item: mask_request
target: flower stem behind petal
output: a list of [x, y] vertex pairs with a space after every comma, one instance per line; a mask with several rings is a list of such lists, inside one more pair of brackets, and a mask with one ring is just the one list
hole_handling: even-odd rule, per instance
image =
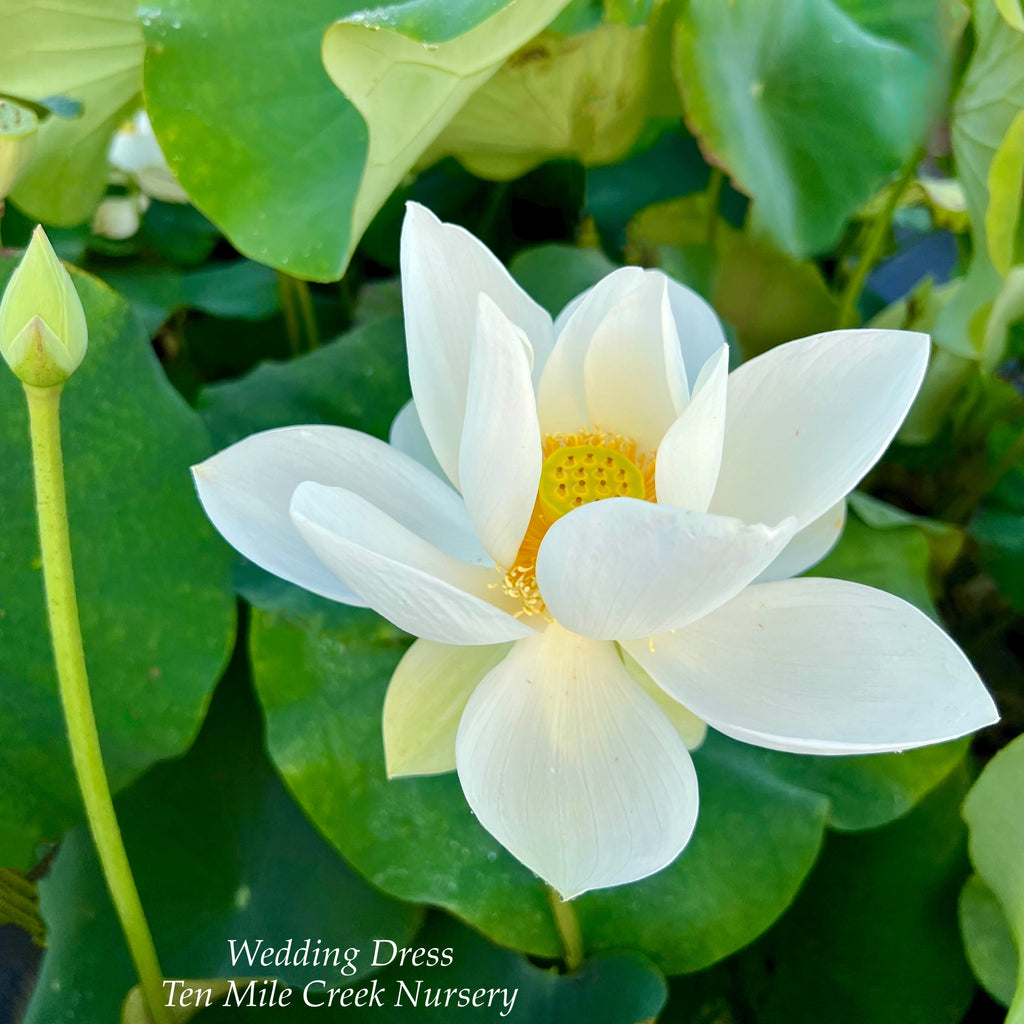
[[901, 198], [913, 180], [918, 166], [924, 154], [917, 149], [906, 166], [899, 180], [895, 183], [884, 207], [871, 224], [860, 258], [840, 296], [840, 306], [837, 319], [837, 327], [843, 329], [855, 326], [858, 320], [857, 303], [868, 275], [880, 256], [883, 243]]
[[60, 436], [59, 405], [62, 385], [40, 389], [26, 384], [45, 591], [57, 673], [73, 762], [94, 843], [154, 1024], [171, 1024], [162, 996], [162, 973], [121, 836], [104, 767], [88, 682], [73, 573]]
[[554, 921], [564, 952], [563, 958], [568, 970], [573, 973], [582, 965], [584, 958], [583, 942], [576, 913], [570, 901], [562, 901], [561, 896], [553, 888], [549, 888], [548, 895]]

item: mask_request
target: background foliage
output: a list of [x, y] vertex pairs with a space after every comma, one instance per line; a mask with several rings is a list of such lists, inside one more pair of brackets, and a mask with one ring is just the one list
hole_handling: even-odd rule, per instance
[[[252, 4], [183, 0], [138, 5], [127, 0], [0, 0], [0, 97], [31, 104], [42, 119], [34, 158], [6, 202], [0, 282], [5, 282], [34, 222], [42, 220], [74, 274], [91, 325], [90, 354], [67, 391], [64, 427], [73, 537], [100, 730], [130, 853], [166, 970], [186, 978], [226, 978], [227, 937], [323, 934], [354, 946], [376, 937], [457, 948], [456, 964], [435, 983], [520, 986], [520, 1021], [945, 1024], [1024, 1020], [1024, 738], [1024, 94], [1024, 13], [1018, 0], [490, 0]], [[542, 885], [475, 823], [453, 776], [386, 782], [379, 727], [384, 688], [409, 639], [370, 612], [333, 607], [242, 564], [207, 526], [192, 493], [187, 466], [252, 431], [293, 423], [339, 423], [383, 437], [408, 394], [397, 270], [402, 203], [411, 197], [477, 233], [551, 313], [618, 264], [657, 265], [707, 296], [727, 323], [735, 363], [800, 335], [863, 324], [930, 331], [935, 344], [924, 389], [897, 441], [852, 499], [842, 541], [813, 572], [879, 586], [916, 604], [954, 633], [997, 697], [1003, 722], [974, 739], [905, 754], [826, 759], [765, 752], [712, 734], [697, 755], [703, 806], [694, 841], [668, 870], [631, 887], [589, 894], [576, 902], [588, 959], [578, 974], [558, 973], [559, 945]], [[44, 620], [24, 413], [15, 381], [0, 374], [0, 977], [0, 1021], [115, 1023], [134, 978], [81, 816], [65, 745]], [[145, 197], [143, 175], [111, 175], [106, 152], [113, 133], [141, 105], [188, 203]], [[142, 213], [136, 230], [108, 231], [111, 202]], [[232, 1012], [287, 1023], [307, 1012]]]

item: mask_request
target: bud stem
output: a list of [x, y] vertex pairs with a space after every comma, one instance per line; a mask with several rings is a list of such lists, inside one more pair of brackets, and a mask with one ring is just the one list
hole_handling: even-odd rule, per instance
[[170, 1024], [171, 1020], [162, 998], [162, 974], [119, 828], [103, 762], [87, 676], [73, 572], [60, 435], [59, 405], [62, 386], [42, 388], [24, 385], [28, 403], [37, 508], [46, 598], [58, 679], [74, 767], [97, 853], [154, 1024]]

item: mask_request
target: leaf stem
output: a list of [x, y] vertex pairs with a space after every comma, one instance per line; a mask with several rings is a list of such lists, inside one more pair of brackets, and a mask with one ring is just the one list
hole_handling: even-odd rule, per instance
[[841, 294], [837, 323], [840, 329], [852, 327], [858, 322], [857, 304], [867, 277], [881, 255], [882, 246], [901, 198], [912, 181], [923, 154], [919, 149], [907, 164], [899, 180], [893, 187], [883, 209], [871, 223], [860, 258]]
[[584, 958], [583, 944], [577, 916], [571, 902], [563, 901], [558, 893], [553, 888], [549, 888], [548, 895], [554, 921], [563, 949], [563, 958], [568, 970], [573, 973], [582, 965]]
[[310, 291], [308, 284], [305, 280], [293, 277], [292, 282], [307, 339], [307, 348], [311, 351], [319, 347], [320, 343], [320, 337]]
[[712, 167], [707, 188], [707, 217], [705, 233], [707, 245], [713, 247], [716, 241], [718, 229], [721, 193], [724, 177], [723, 171], [717, 167]]
[[292, 277], [278, 270], [277, 274], [282, 313], [284, 317], [287, 336], [291, 353], [297, 356], [301, 351], [301, 341], [299, 331], [299, 324], [294, 295], [292, 289]]
[[92, 835], [113, 903], [118, 914], [152, 1020], [157, 1024], [172, 1024], [162, 996], [162, 973], [121, 836], [104, 767], [88, 682], [73, 573], [60, 434], [59, 406], [62, 387], [39, 388], [26, 385], [45, 592], [56, 667], [73, 763]]

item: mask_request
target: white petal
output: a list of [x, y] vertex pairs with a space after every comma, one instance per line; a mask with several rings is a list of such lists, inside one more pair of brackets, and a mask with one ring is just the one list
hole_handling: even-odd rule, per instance
[[797, 576], [818, 563], [832, 550], [842, 533], [846, 518], [846, 499], [843, 498], [823, 515], [798, 531], [782, 551], [754, 582], [772, 582]]
[[297, 426], [261, 432], [239, 442], [192, 468], [197, 491], [207, 515], [226, 540], [254, 563], [291, 582], [329, 598], [358, 605], [363, 602], [326, 569], [295, 530], [288, 512], [292, 494], [299, 483], [306, 480], [353, 489], [453, 556], [469, 560], [485, 559], [460, 498], [451, 488], [416, 463], [379, 440], [350, 429], [331, 426]]
[[390, 681], [383, 708], [383, 735], [386, 766], [388, 777], [435, 774], [454, 770], [456, 735], [460, 718], [472, 692], [485, 675], [503, 659], [510, 649], [510, 645], [480, 646], [451, 646], [420, 639], [411, 646], [399, 663]]
[[486, 294], [480, 293], [476, 341], [471, 355], [465, 422], [459, 455], [459, 475], [468, 513], [484, 546], [498, 566], [512, 567], [533, 512], [543, 460], [533, 387], [523, 336]]
[[630, 678], [612, 644], [588, 641], [554, 626], [518, 644], [473, 692], [460, 724], [456, 751], [459, 776], [469, 804], [485, 828], [514, 855], [567, 898], [592, 889], [623, 884], [655, 873], [673, 860], [690, 839], [697, 816], [697, 778], [685, 746], [658, 707]]
[[644, 448], [653, 452], [688, 400], [688, 391], [679, 340], [668, 299], [667, 277], [651, 274], [611, 308], [597, 326], [584, 359], [584, 378], [589, 424], [634, 439]]
[[409, 202], [401, 235], [401, 276], [410, 379], [418, 413], [437, 459], [451, 480], [458, 485], [458, 455], [464, 417], [470, 358], [479, 294], [485, 292], [526, 335], [533, 350], [535, 371], [538, 377], [554, 341], [550, 316], [521, 289], [497, 258], [475, 237], [458, 225], [444, 224], [424, 207]]
[[707, 724], [691, 712], [656, 684], [650, 676], [628, 652], [620, 647], [620, 653], [625, 667], [630, 676], [655, 702], [673, 726], [688, 749], [692, 751], [700, 747], [706, 736]]
[[686, 625], [731, 599], [769, 564], [793, 534], [792, 520], [770, 527], [628, 498], [611, 498], [582, 506], [555, 522], [540, 545], [536, 578], [548, 610], [557, 621], [575, 633], [600, 639], [631, 639], [653, 635]]
[[728, 368], [728, 346], [722, 346], [716, 355], [707, 361], [695, 385], [692, 400], [665, 435], [657, 451], [656, 472], [656, 489], [658, 502], [702, 513], [707, 510], [717, 481], [721, 459], [726, 418], [726, 403]]
[[295, 489], [290, 514], [300, 534], [325, 564], [370, 607], [402, 629], [417, 636], [447, 644], [492, 644], [527, 636], [533, 631], [489, 601], [502, 601], [498, 574], [492, 569], [470, 565], [443, 552], [352, 491], [306, 482]]
[[416, 410], [414, 400], [410, 399], [399, 411], [392, 422], [389, 434], [389, 444], [393, 447], [414, 459], [441, 479], [447, 479], [431, 448]]
[[736, 739], [772, 749], [813, 754], [841, 754], [897, 751], [953, 739], [997, 721], [998, 715], [989, 693], [958, 646], [922, 612], [890, 594], [846, 581], [803, 578], [753, 586], [731, 602], [687, 629], [643, 643], [629, 643], [628, 649], [662, 687], [716, 729]]
[[645, 281], [644, 271], [635, 267], [622, 267], [611, 273], [571, 302], [559, 315], [555, 325], [557, 340], [541, 376], [537, 391], [538, 415], [544, 434], [575, 432], [589, 425], [584, 378], [584, 359], [598, 325], [611, 308], [625, 296]]
[[712, 307], [695, 291], [666, 276], [668, 296], [684, 362], [687, 379], [694, 381], [706, 364], [727, 342], [720, 320]]
[[885, 451], [910, 407], [923, 379], [929, 352], [928, 336], [911, 332], [866, 329], [829, 332], [782, 345], [742, 365], [729, 376], [727, 420], [721, 471], [709, 510], [753, 522], [776, 522], [788, 515], [795, 515], [801, 528], [819, 517], [852, 489]]

